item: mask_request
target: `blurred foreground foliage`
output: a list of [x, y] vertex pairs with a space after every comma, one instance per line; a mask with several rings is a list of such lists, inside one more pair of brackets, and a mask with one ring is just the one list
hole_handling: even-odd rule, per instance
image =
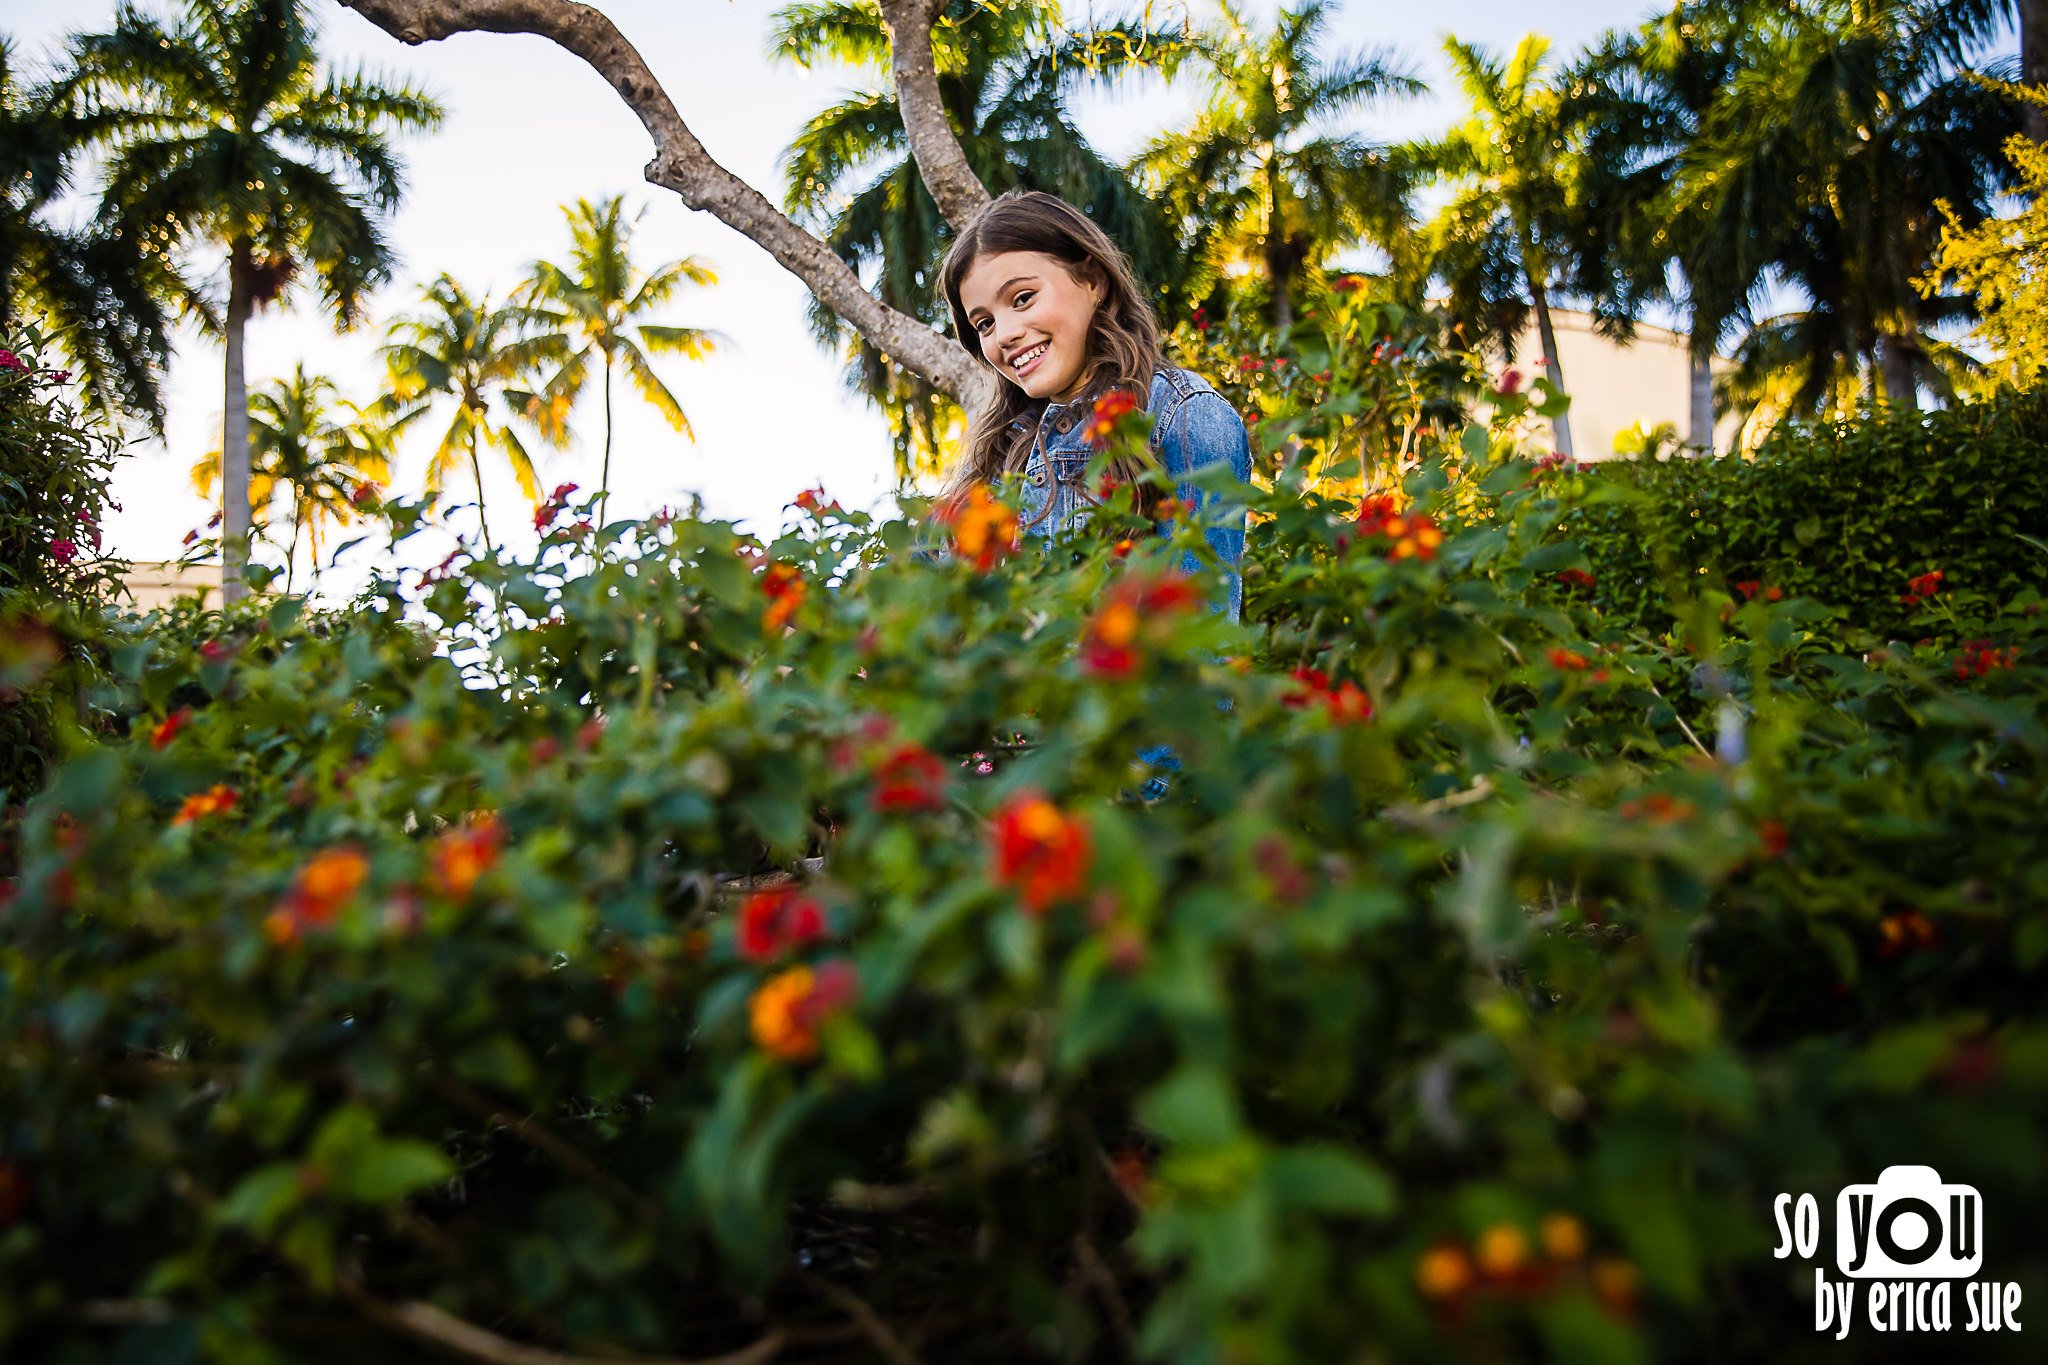
[[[1632, 486], [1511, 453], [1532, 398], [1512, 394], [1367, 497], [1341, 454], [1266, 440], [1242, 627], [1205, 611], [1170, 569], [1199, 534], [1151, 535], [1121, 491], [1048, 554], [918, 554], [923, 528], [804, 500], [792, 527], [767, 543], [694, 517], [593, 528], [558, 497], [536, 562], [455, 559], [414, 582], [377, 581], [349, 612], [313, 615], [292, 601], [110, 624], [95, 723], [25, 814], [0, 917], [0, 1343], [11, 1360], [229, 1361], [634, 1358], [1202, 1361], [1795, 1359], [1814, 1348], [1811, 1263], [1773, 1260], [1772, 1201], [1922, 1164], [1985, 1192], [1985, 1275], [2048, 1293], [2040, 1122], [2048, 1092], [2048, 731], [2039, 559], [2005, 546], [2022, 575], [1925, 576], [1970, 548], [1931, 542], [1891, 588], [1903, 615], [1857, 616], [1769, 582], [1677, 570], [1620, 599], [1572, 528], [1629, 507], [1644, 528], [1663, 524]], [[1828, 1359], [1880, 1359], [1889, 1342], [1862, 1322]], [[982, 549], [1001, 511], [977, 505]]]

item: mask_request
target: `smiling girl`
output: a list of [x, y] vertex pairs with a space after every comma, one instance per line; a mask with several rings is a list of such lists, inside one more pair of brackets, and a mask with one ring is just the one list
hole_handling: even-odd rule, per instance
[[[1227, 569], [1227, 598], [1217, 605], [1234, 620], [1240, 615], [1245, 513], [1212, 510], [1217, 497], [1188, 481], [1203, 468], [1225, 467], [1241, 482], [1249, 481], [1249, 440], [1244, 424], [1228, 402], [1201, 376], [1168, 364], [1161, 355], [1158, 323], [1123, 254], [1102, 230], [1066, 202], [1043, 192], [1011, 191], [994, 200], [964, 229], [942, 265], [942, 283], [960, 343], [1001, 377], [987, 406], [970, 420], [966, 454], [955, 473], [949, 495], [1012, 472], [1024, 475], [1023, 530], [1047, 538], [1084, 516], [1093, 502], [1082, 478], [1094, 451], [1085, 430], [1096, 400], [1121, 390], [1155, 420], [1147, 454], [1176, 484], [1175, 497], [1199, 519], [1210, 547]], [[1111, 466], [1112, 476], [1130, 482], [1139, 471], [1120, 459]], [[1147, 506], [1155, 495], [1140, 486]]]

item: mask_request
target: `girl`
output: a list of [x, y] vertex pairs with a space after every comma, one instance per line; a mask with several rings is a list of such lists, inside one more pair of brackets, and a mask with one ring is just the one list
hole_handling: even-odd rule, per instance
[[[1026, 533], [1048, 538], [1085, 515], [1093, 501], [1082, 482], [1092, 454], [1084, 433], [1095, 400], [1120, 388], [1155, 419], [1148, 454], [1177, 484], [1175, 496], [1199, 518], [1209, 545], [1226, 569], [1227, 598], [1217, 606], [1235, 620], [1240, 616], [1245, 513], [1210, 509], [1219, 498], [1187, 482], [1197, 471], [1214, 466], [1228, 467], [1239, 481], [1249, 482], [1249, 440], [1245, 426], [1231, 405], [1202, 377], [1164, 362], [1157, 323], [1124, 255], [1101, 229], [1063, 200], [1046, 193], [1011, 191], [994, 200], [964, 230], [942, 263], [942, 284], [960, 344], [1000, 376], [988, 406], [971, 417], [966, 454], [947, 493], [950, 501], [970, 485], [1021, 471], [1027, 483], [1021, 518]], [[1112, 475], [1128, 482], [1138, 473], [1119, 460]], [[1157, 497], [1141, 484], [1140, 495], [1148, 507]], [[1200, 567], [1191, 553], [1183, 566], [1191, 573]]]

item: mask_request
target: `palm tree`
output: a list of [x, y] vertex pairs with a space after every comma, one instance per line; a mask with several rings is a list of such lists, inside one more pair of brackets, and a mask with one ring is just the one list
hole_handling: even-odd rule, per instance
[[[317, 577], [324, 522], [345, 527], [359, 516], [359, 497], [366, 484], [381, 484], [390, 478], [391, 434], [373, 411], [339, 398], [334, 384], [327, 376], [308, 375], [301, 363], [289, 378], [258, 386], [249, 397], [250, 491], [253, 523], [260, 533], [274, 513], [273, 503], [282, 495], [290, 509], [291, 537], [287, 547], [286, 593], [291, 592], [300, 543], [308, 542]], [[209, 497], [222, 476], [223, 454], [216, 449], [194, 464], [194, 487]]]
[[[445, 272], [423, 290], [424, 313], [395, 318], [389, 326], [389, 343], [382, 348], [392, 390], [386, 406], [394, 433], [404, 430], [448, 398], [456, 403], [452, 417], [439, 439], [426, 471], [426, 493], [437, 496], [460, 461], [466, 458], [476, 485], [480, 528], [487, 552], [495, 553], [487, 523], [481, 449], [486, 446], [499, 451], [526, 498], [537, 505], [540, 494], [533, 461], [512, 422], [518, 418], [540, 423], [540, 399], [527, 387], [544, 367], [568, 360], [567, 339], [560, 332], [542, 331], [548, 320], [522, 304], [493, 305], [488, 295], [474, 299]], [[542, 439], [561, 444], [560, 427], [541, 425]]]
[[[1183, 299], [1186, 275], [1174, 232], [1161, 210], [1134, 187], [1129, 174], [1091, 148], [1067, 114], [1066, 96], [1082, 82], [1154, 65], [1169, 73], [1188, 45], [1178, 33], [1151, 29], [1138, 21], [1106, 23], [1092, 33], [1059, 29], [1055, 7], [1042, 4], [991, 5], [953, 0], [931, 34], [941, 93], [969, 164], [992, 194], [1016, 187], [1054, 192], [1081, 207], [1122, 245], [1169, 312]], [[937, 270], [952, 235], [912, 159], [894, 93], [880, 87], [843, 100], [810, 119], [786, 155], [785, 207], [843, 259], [874, 281], [875, 292], [888, 306], [942, 327], [947, 324]], [[909, 472], [921, 447], [927, 465], [940, 459], [941, 434], [955, 410], [931, 385], [846, 328], [835, 313], [813, 300], [811, 331], [824, 345], [847, 348], [849, 386], [877, 401], [892, 420], [900, 474]], [[777, 10], [770, 56], [801, 65], [824, 60], [850, 63], [882, 83], [890, 69], [889, 38], [874, 0], [818, 0]]]
[[1212, 281], [1235, 261], [1260, 269], [1270, 289], [1273, 325], [1282, 334], [1293, 324], [1293, 287], [1304, 271], [1318, 270], [1333, 252], [1364, 239], [1375, 241], [1400, 260], [1409, 222], [1407, 178], [1388, 149], [1330, 126], [1333, 121], [1380, 100], [1420, 95], [1426, 87], [1387, 50], [1325, 56], [1321, 47], [1330, 9], [1324, 0], [1306, 0], [1296, 9], [1282, 9], [1271, 31], [1255, 34], [1237, 2], [1223, 0], [1221, 27], [1195, 36], [1192, 55], [1213, 73], [1208, 96], [1190, 128], [1158, 137], [1139, 153], [1133, 164], [1166, 199], [1203, 280]]
[[535, 262], [519, 297], [534, 311], [536, 323], [561, 336], [570, 356], [539, 391], [541, 419], [556, 439], [565, 439], [567, 415], [584, 390], [593, 360], [602, 367], [605, 431], [599, 505], [608, 497], [613, 427], [612, 381], [615, 364], [622, 365], [635, 388], [685, 438], [694, 441], [694, 431], [679, 402], [649, 364], [647, 353], [678, 354], [699, 361], [728, 339], [706, 329], [648, 324], [637, 320], [668, 303], [685, 285], [710, 286], [717, 282], [711, 266], [690, 256], [670, 262], [643, 276], [633, 265], [629, 252], [631, 229], [644, 213], [624, 221], [621, 196], [594, 205], [586, 199], [563, 209], [571, 231], [571, 263], [566, 267], [546, 261]]
[[[1948, 292], [1923, 298], [1913, 283], [1930, 269], [1947, 203], [1965, 228], [1983, 220], [2012, 173], [1999, 148], [2020, 125], [2012, 99], [1969, 71], [1954, 0], [1811, 0], [1777, 8], [1755, 61], [1740, 73], [1708, 113], [1681, 177], [1681, 203], [1703, 227], [1702, 264], [1727, 275], [1709, 291], [1719, 297], [1753, 296], [1772, 282], [1804, 294], [1805, 306], [1766, 323], [1744, 347], [1752, 385], [1787, 391], [1789, 411], [1813, 411], [1843, 389], [1843, 371], [1863, 373], [1869, 391], [1894, 403], [1917, 405], [1921, 381], [1945, 388], [1944, 374], [1931, 360], [1949, 353], [1932, 333], [1944, 323], [1969, 316], [1970, 300]], [[1796, 364], [1800, 377], [1789, 386], [1768, 380], [1773, 368]]]
[[43, 315], [79, 376], [88, 396], [109, 418], [125, 410], [140, 415], [159, 433], [165, 416], [159, 377], [170, 351], [164, 300], [177, 292], [161, 248], [162, 228], [129, 238], [102, 228], [71, 229], [50, 221], [49, 209], [72, 185], [74, 168], [91, 143], [94, 124], [77, 109], [75, 80], [63, 77], [25, 83], [18, 74], [15, 46], [0, 38], [0, 332], [11, 331], [22, 313]]
[[243, 333], [254, 309], [281, 297], [303, 263], [311, 263], [325, 308], [343, 329], [361, 320], [366, 294], [389, 276], [393, 259], [379, 221], [401, 198], [401, 173], [386, 134], [437, 126], [442, 110], [428, 96], [408, 86], [386, 84], [366, 73], [331, 74], [321, 70], [313, 30], [296, 0], [191, 0], [172, 26], [124, 5], [110, 31], [76, 38], [72, 52], [109, 146], [102, 215], [132, 231], [168, 231], [173, 245], [202, 244], [220, 252], [226, 264], [224, 415], [224, 599], [238, 599], [249, 524], [249, 438]]
[[[1449, 283], [1451, 317], [1474, 335], [1494, 337], [1511, 359], [1513, 344], [1533, 307], [1549, 384], [1562, 393], [1564, 382], [1550, 307], [1553, 292], [1565, 286], [1572, 249], [1573, 192], [1584, 165], [1567, 144], [1557, 88], [1543, 78], [1549, 40], [1533, 33], [1523, 38], [1504, 67], [1481, 48], [1450, 38], [1444, 47], [1473, 113], [1437, 143], [1416, 150], [1419, 158], [1453, 187], [1453, 197], [1432, 223], [1429, 235], [1436, 268]], [[1567, 414], [1553, 417], [1554, 441], [1560, 455], [1574, 454]]]
[[[1702, 255], [1719, 247], [1680, 203], [1676, 189], [1704, 119], [1748, 61], [1767, 26], [1755, 22], [1758, 0], [1688, 0], [1635, 29], [1610, 33], [1559, 78], [1567, 140], [1582, 150], [1578, 201], [1573, 215], [1572, 292], [1591, 301], [1602, 325], [1624, 339], [1652, 303], [1681, 308], [1690, 316], [1690, 445], [1711, 451], [1716, 417], [1712, 363], [1725, 330], [1746, 309], [1748, 287], [1727, 289], [1727, 274]], [[1716, 281], [1724, 286], [1720, 297], [1709, 296]]]

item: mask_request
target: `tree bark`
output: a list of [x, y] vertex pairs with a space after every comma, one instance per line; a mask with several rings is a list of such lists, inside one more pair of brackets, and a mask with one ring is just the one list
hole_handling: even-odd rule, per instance
[[609, 470], [612, 446], [613, 424], [612, 364], [610, 354], [607, 350], [603, 354], [605, 367], [603, 388], [604, 398], [605, 435], [598, 502], [598, 525], [603, 526], [608, 507], [609, 487]]
[[1917, 359], [1918, 345], [1912, 338], [1887, 335], [1880, 339], [1879, 352], [1884, 401], [1906, 407], [1918, 409]]
[[[574, 0], [338, 0], [399, 40], [413, 46], [465, 32], [525, 33], [549, 39], [581, 59], [610, 83], [651, 135], [656, 149], [644, 172], [647, 181], [675, 192], [691, 208], [709, 212], [765, 249], [860, 335], [971, 411], [978, 410], [995, 378], [954, 341], [915, 318], [891, 309], [863, 288], [855, 272], [824, 244], [790, 220], [769, 199], [714, 160], [691, 131], [639, 53], [604, 14]], [[938, 7], [936, 0], [888, 0], [900, 26], [892, 30], [900, 88], [914, 89], [928, 79], [935, 94], [928, 30]], [[971, 173], [940, 108], [913, 133], [913, 148], [923, 175]], [[914, 67], [906, 87], [902, 73], [906, 62]], [[948, 185], [958, 207], [961, 191]], [[914, 27], [918, 41], [905, 37]]]
[[1689, 348], [1690, 387], [1689, 444], [1708, 454], [1713, 454], [1715, 438], [1715, 407], [1710, 353]]
[[[1546, 290], [1533, 273], [1528, 279], [1538, 321], [1540, 343], [1543, 347], [1546, 376], [1554, 389], [1561, 394], [1565, 392], [1560, 358]], [[1552, 420], [1556, 453], [1568, 459], [1576, 458], [1567, 413], [1561, 413]]]
[[477, 488], [480, 532], [486, 549], [487, 556], [494, 558], [495, 553], [488, 530], [485, 503], [485, 495], [478, 448], [478, 423], [484, 418], [480, 415], [472, 422], [469, 434], [469, 451], [473, 474]]
[[[2048, 89], [2048, 0], [2021, 0], [2019, 17], [2022, 82], [2037, 88]], [[2023, 109], [2023, 127], [2029, 137], [2038, 143], [2048, 146], [2048, 110], [2029, 102]]]
[[947, 222], [959, 233], [990, 200], [989, 194], [968, 163], [948, 119], [936, 75], [930, 31], [947, 0], [879, 0], [882, 18], [890, 37], [897, 100], [911, 151], [922, 179]]
[[249, 497], [250, 461], [245, 351], [245, 329], [253, 308], [250, 277], [252, 269], [249, 243], [234, 239], [229, 247], [229, 297], [225, 320], [225, 363], [222, 450], [222, 598], [224, 604], [234, 604], [248, 593], [243, 576], [248, 557], [251, 516]]

